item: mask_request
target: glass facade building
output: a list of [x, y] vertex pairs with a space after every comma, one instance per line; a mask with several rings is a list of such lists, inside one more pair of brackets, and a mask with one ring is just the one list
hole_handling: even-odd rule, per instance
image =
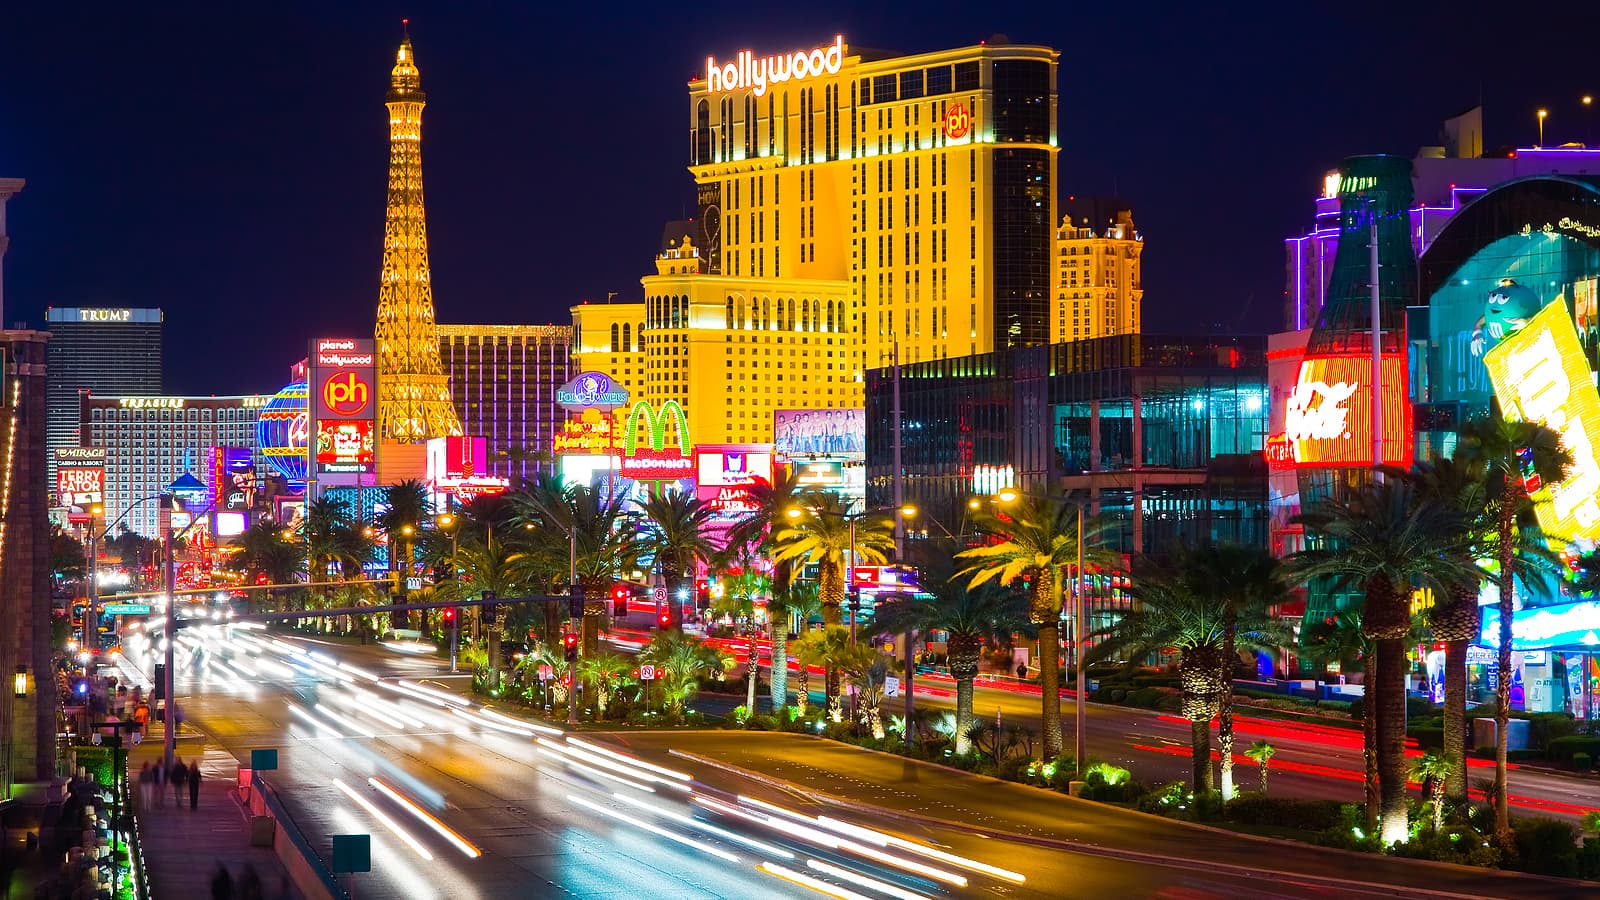
[[86, 390], [105, 397], [148, 397], [162, 394], [162, 310], [155, 309], [51, 307], [46, 313], [46, 326], [51, 335], [48, 347], [49, 374], [46, 443], [48, 488], [53, 495], [55, 487], [55, 450], [81, 446], [79, 392]]
[[[1057, 489], [1087, 500], [1090, 510], [1112, 520], [1113, 548], [1130, 559], [1167, 557], [1175, 549], [1213, 539], [1267, 545], [1267, 470], [1262, 452], [1267, 428], [1266, 345], [1262, 337], [1202, 338], [1127, 335], [908, 364], [901, 367], [902, 453], [905, 498], [952, 533], [962, 533], [968, 501], [1009, 485], [1026, 494], [1043, 495]], [[893, 369], [869, 371], [866, 394], [869, 505], [885, 505], [892, 499]]]

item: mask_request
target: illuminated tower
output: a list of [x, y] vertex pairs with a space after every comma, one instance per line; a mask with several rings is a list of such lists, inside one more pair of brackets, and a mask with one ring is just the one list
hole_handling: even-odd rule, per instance
[[425, 101], [408, 33], [399, 47], [387, 99], [391, 139], [384, 249], [376, 330], [379, 393], [378, 424], [381, 438], [387, 442], [414, 443], [437, 437], [463, 434], [439, 357], [428, 258], [421, 166], [421, 122]]

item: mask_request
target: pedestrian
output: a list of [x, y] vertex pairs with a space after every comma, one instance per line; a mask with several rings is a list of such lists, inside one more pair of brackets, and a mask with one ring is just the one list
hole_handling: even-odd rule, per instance
[[164, 808], [164, 799], [166, 775], [166, 769], [163, 765], [157, 764], [152, 767], [152, 786], [156, 808]]
[[140, 806], [138, 811], [146, 813], [152, 808], [152, 796], [153, 774], [151, 764], [146, 761], [140, 771], [139, 776]]
[[263, 900], [264, 894], [264, 886], [259, 874], [252, 863], [246, 862], [241, 871], [238, 887], [238, 894], [239, 900]]
[[188, 776], [188, 769], [182, 759], [178, 758], [174, 763], [169, 773], [169, 780], [174, 791], [175, 805], [181, 806], [182, 800], [182, 795]]
[[188, 767], [188, 787], [190, 799], [190, 806], [191, 810], [196, 809], [198, 798], [201, 776], [199, 761], [197, 760]]
[[1027, 667], [1026, 663], [1019, 662], [1017, 669], [1017, 676], [1019, 680], [1026, 680], [1027, 676]]
[[211, 895], [214, 900], [232, 900], [234, 893], [232, 878], [225, 865], [219, 861], [211, 881]]

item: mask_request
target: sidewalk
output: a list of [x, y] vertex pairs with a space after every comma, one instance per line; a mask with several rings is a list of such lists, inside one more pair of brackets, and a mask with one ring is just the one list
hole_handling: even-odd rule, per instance
[[[148, 877], [156, 900], [210, 897], [210, 883], [219, 863], [228, 867], [237, 889], [240, 874], [246, 865], [252, 865], [261, 879], [264, 898], [298, 898], [282, 864], [270, 847], [250, 847], [247, 814], [236, 797], [238, 761], [219, 748], [181, 733], [174, 752], [188, 764], [201, 757], [202, 778], [197, 807], [191, 811], [186, 787], [180, 804], [175, 804], [168, 785], [162, 805], [138, 812], [139, 835]], [[161, 765], [163, 750], [160, 724], [152, 723], [148, 739], [129, 752], [129, 775], [138, 796], [137, 779], [144, 762]]]

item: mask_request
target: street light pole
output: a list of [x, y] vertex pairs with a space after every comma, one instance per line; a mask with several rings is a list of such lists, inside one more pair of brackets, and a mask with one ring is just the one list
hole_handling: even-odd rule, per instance
[[[569, 526], [569, 626], [579, 635], [580, 645], [585, 637], [583, 632], [580, 588], [576, 574], [576, 515]], [[575, 727], [578, 723], [578, 678], [576, 670], [576, 657], [568, 661], [569, 694], [568, 724]], [[573, 598], [578, 598], [578, 616], [573, 615]]]
[[1082, 504], [1077, 504], [1077, 587], [1074, 608], [1073, 643], [1076, 674], [1075, 685], [1075, 756], [1078, 781], [1084, 777], [1086, 755], [1086, 693], [1083, 649], [1085, 600], [1084, 589], [1084, 509]]

